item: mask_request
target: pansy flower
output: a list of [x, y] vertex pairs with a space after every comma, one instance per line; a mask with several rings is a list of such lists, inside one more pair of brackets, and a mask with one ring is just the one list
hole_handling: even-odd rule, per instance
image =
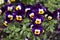
[[38, 14], [36, 18], [36, 15], [32, 21], [32, 23], [36, 24], [37, 25], [43, 24], [41, 23], [44, 21], [44, 17], [41, 15], [38, 16]]
[[25, 7], [23, 3], [17, 3], [15, 9], [18, 13], [19, 12], [25, 10]]
[[32, 23], [28, 26], [30, 26], [32, 30], [32, 33], [36, 36], [40, 36], [43, 32], [44, 34], [44, 30], [42, 26], [40, 25], [36, 25]]
[[44, 15], [44, 17], [48, 19], [48, 20], [52, 20], [53, 18], [53, 14], [47, 9]]
[[47, 18], [48, 20], [52, 20], [53, 18], [53, 14], [51, 13], [49, 14], [48, 14]]
[[24, 16], [20, 15], [16, 15], [15, 19], [16, 19], [17, 22], [21, 22], [23, 20]]
[[48, 8], [41, 4], [36, 4], [35, 6], [35, 10], [33, 10], [37, 13], [39, 14], [37, 15], [41, 14], [39, 15], [44, 15], [44, 17], [51, 16], [52, 16], [52, 13], [47, 9]]
[[44, 28], [43, 30], [42, 26], [38, 26], [34, 25], [36, 26], [32, 28], [32, 33], [36, 36], [40, 36], [43, 32], [44, 34]]
[[27, 12], [26, 14], [29, 19], [33, 19], [36, 15], [36, 13], [32, 11]]
[[54, 19], [60, 19], [60, 9], [58, 9], [54, 11], [53, 14]]
[[34, 7], [31, 5], [26, 5], [25, 7], [25, 11], [26, 13], [32, 9]]
[[17, 22], [21, 22], [24, 18], [25, 16], [24, 17], [25, 13], [23, 10], [23, 12], [21, 11], [19, 12], [15, 11], [14, 15], [15, 17], [13, 18], [15, 18]]
[[24, 18], [24, 17], [23, 13], [21, 13], [15, 12], [14, 17], [15, 15], [14, 19], [15, 18], [17, 22], [21, 22]]
[[10, 22], [14, 19], [13, 13], [9, 12], [6, 12], [6, 21], [7, 19], [9, 23]]
[[7, 11], [11, 11], [11, 13], [14, 9], [14, 5], [12, 4], [7, 4], [9, 5], [5, 5], [6, 12]]
[[6, 27], [8, 26], [8, 21], [5, 20], [3, 23], [3, 26]]
[[13, 11], [13, 13], [11, 12], [6, 12], [6, 17], [4, 23], [3, 24], [6, 28], [8, 25], [8, 23], [12, 22], [15, 16]]
[[38, 14], [43, 15], [45, 13], [46, 9], [46, 7], [45, 7], [41, 4], [36, 4], [35, 7], [36, 8], [32, 10], [34, 11]]

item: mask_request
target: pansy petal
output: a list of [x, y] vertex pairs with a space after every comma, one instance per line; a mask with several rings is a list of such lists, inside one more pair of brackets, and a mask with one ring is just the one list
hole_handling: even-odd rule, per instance
[[60, 19], [60, 9], [58, 9], [54, 11], [53, 14], [53, 18], [56, 19]]

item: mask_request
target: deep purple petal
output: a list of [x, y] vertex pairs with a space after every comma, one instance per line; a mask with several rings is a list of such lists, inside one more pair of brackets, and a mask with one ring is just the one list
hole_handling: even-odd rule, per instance
[[[58, 16], [59, 15], [59, 18], [60, 18], [60, 9], [58, 9], [53, 12], [53, 17], [54, 17], [54, 19], [57, 19]], [[58, 13], [59, 13], [59, 14]]]

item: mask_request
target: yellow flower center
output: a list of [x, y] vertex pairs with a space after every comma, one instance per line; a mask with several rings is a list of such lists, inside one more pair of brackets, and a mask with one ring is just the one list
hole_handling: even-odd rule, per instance
[[6, 20], [3, 24], [5, 25], [3, 26], [8, 26], [8, 24]]
[[43, 9], [39, 9], [39, 14], [44, 14], [44, 10]]
[[35, 23], [37, 24], [41, 24], [41, 19], [36, 19]]
[[17, 20], [21, 21], [22, 20], [22, 16], [18, 16], [17, 14], [16, 19]]
[[15, 0], [10, 0], [11, 2], [15, 2]]
[[32, 13], [28, 16], [30, 16], [30, 18], [34, 18], [34, 13]]
[[40, 34], [40, 30], [39, 29], [35, 29], [34, 35], [35, 34], [39, 35]]
[[52, 20], [52, 17], [50, 16], [48, 16], [48, 20]]
[[8, 15], [8, 18], [11, 20], [13, 20], [13, 16], [12, 15]]
[[2, 14], [2, 10], [0, 8], [0, 16]]
[[16, 10], [21, 10], [21, 6], [19, 4], [17, 7], [16, 5]]

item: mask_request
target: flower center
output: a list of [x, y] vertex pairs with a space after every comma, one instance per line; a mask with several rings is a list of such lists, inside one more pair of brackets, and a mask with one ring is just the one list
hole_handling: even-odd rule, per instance
[[52, 20], [52, 17], [50, 16], [48, 16], [48, 20]]
[[39, 29], [35, 29], [34, 35], [35, 34], [39, 35], [40, 34], [40, 30]]
[[35, 23], [37, 24], [41, 24], [41, 19], [36, 19]]
[[4, 26], [8, 26], [8, 22], [6, 21], [2, 24], [4, 24]]
[[12, 15], [8, 15], [8, 18], [11, 20], [13, 20], [13, 16]]
[[22, 16], [16, 16], [16, 20], [22, 21], [20, 20], [22, 20]]
[[10, 0], [11, 2], [15, 2], [15, 0]]
[[30, 16], [30, 18], [34, 18], [34, 13], [32, 13], [28, 16]]
[[44, 10], [43, 9], [39, 9], [39, 14], [44, 14]]
[[21, 10], [21, 6], [19, 4], [17, 7], [16, 5], [16, 10]]

